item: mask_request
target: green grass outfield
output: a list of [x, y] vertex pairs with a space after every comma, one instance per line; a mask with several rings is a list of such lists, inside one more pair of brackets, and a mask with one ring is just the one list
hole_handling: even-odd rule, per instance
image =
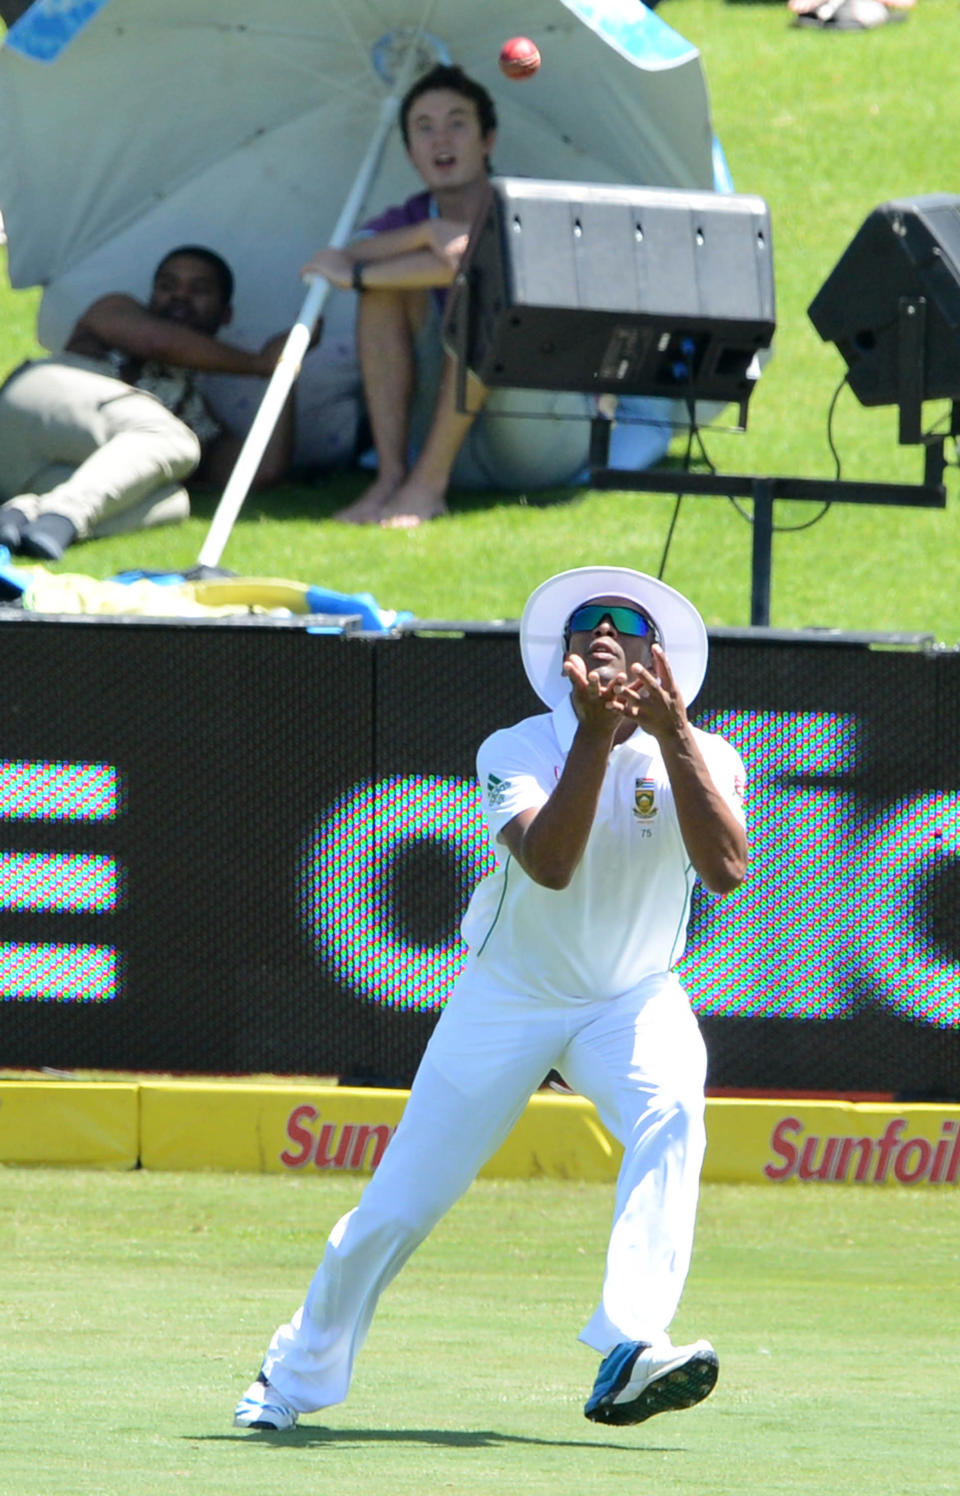
[[657, 1492], [659, 1496], [917, 1496], [956, 1492], [960, 1457], [956, 1393], [960, 1380], [960, 1198], [955, 1190], [710, 1186], [704, 1189], [693, 1269], [674, 1330], [676, 1339], [710, 1336], [721, 1354], [721, 1378], [715, 1394], [697, 1410], [661, 1416], [636, 1429], [603, 1430], [581, 1416], [597, 1358], [575, 1340], [598, 1290], [612, 1198], [610, 1185], [480, 1182], [445, 1219], [384, 1297], [346, 1405], [307, 1418], [288, 1436], [233, 1431], [232, 1410], [273, 1330], [299, 1303], [329, 1227], [358, 1198], [355, 1180], [8, 1169], [0, 1171], [4, 1406], [0, 1429], [1, 1496], [245, 1496], [405, 1496], [513, 1496], [517, 1493]]
[[[828, 33], [793, 27], [784, 3], [725, 3], [721, 0], [663, 0], [658, 13], [701, 48], [715, 121], [738, 191], [764, 196], [771, 209], [778, 312], [777, 350], [751, 403], [747, 434], [707, 433], [707, 448], [720, 471], [832, 478], [835, 469], [826, 438], [827, 409], [844, 366], [836, 349], [819, 341], [805, 310], [868, 213], [896, 196], [957, 191], [955, 93], [957, 0], [921, 0], [906, 21], [866, 33]], [[414, 533], [359, 530], [331, 522], [330, 516], [364, 481], [351, 474], [315, 488], [290, 487], [248, 502], [222, 556], [223, 565], [241, 574], [288, 577], [346, 591], [371, 590], [382, 604], [430, 618], [477, 619], [516, 617], [532, 587], [555, 569], [602, 559], [658, 571], [673, 513], [672, 496], [561, 491], [531, 496], [452, 495], [453, 517]], [[836, 505], [810, 529], [818, 510], [812, 504], [777, 504], [770, 619], [774, 626], [929, 632], [951, 646], [960, 639], [960, 592], [951, 579], [960, 554], [956, 467], [949, 470], [945, 511]], [[664, 577], [693, 596], [710, 625], [740, 626], [749, 622], [751, 531], [743, 516], [724, 498], [685, 498], [673, 537]], [[129, 567], [184, 570], [196, 563], [214, 508], [210, 495], [198, 498], [194, 518], [179, 528], [74, 547], [57, 568], [104, 578]], [[847, 391], [838, 400], [834, 433], [846, 478], [918, 483], [923, 473], [920, 450], [898, 447], [895, 410], [864, 410]], [[36, 293], [0, 287], [0, 375], [32, 351]]]
[[[690, 1496], [922, 1496], [957, 1492], [960, 1463], [960, 1223], [956, 1190], [706, 1187], [694, 1265], [675, 1331], [678, 1338], [710, 1335], [721, 1353], [721, 1382], [702, 1408], [607, 1433], [581, 1417], [597, 1359], [575, 1341], [598, 1289], [613, 1191], [604, 1185], [481, 1182], [437, 1230], [387, 1295], [360, 1362], [351, 1402], [280, 1437], [233, 1431], [231, 1413], [274, 1326], [297, 1306], [332, 1220], [357, 1197], [353, 1180], [0, 1169], [0, 1326], [3, 1342], [0, 1496], [405, 1496], [513, 1496], [521, 1492]], [[778, 301], [777, 352], [752, 403], [747, 435], [706, 437], [721, 470], [832, 476], [824, 421], [843, 364], [812, 330], [805, 309], [863, 219], [879, 203], [905, 194], [956, 190], [956, 0], [921, 0], [908, 21], [868, 34], [829, 35], [790, 27], [785, 5], [664, 0], [659, 13], [702, 48], [716, 123], [738, 190], [762, 194], [771, 205]], [[453, 518], [411, 534], [345, 529], [328, 518], [361, 481], [351, 475], [316, 489], [290, 487], [247, 505], [222, 560], [233, 570], [373, 591], [382, 603], [430, 617], [516, 617], [530, 588], [554, 569], [599, 559], [658, 569], [673, 508], [669, 495], [556, 493], [528, 502], [453, 495]], [[928, 630], [951, 645], [960, 638], [956, 470], [950, 471], [945, 512], [836, 507], [815, 526], [775, 537], [772, 622], [777, 626]], [[665, 575], [696, 598], [711, 626], [748, 620], [750, 528], [725, 500], [684, 499]], [[214, 506], [207, 495], [184, 527], [75, 548], [58, 568], [104, 577], [127, 567], [186, 568], [196, 561]], [[920, 453], [898, 447], [892, 411], [865, 411], [843, 395], [835, 424], [846, 477], [919, 481]], [[36, 292], [10, 292], [0, 257], [0, 377], [32, 352]], [[778, 524], [806, 524], [809, 506], [777, 505]]]

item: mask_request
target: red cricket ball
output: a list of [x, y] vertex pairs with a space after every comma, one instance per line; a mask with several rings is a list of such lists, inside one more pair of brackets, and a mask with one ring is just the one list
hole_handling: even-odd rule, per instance
[[541, 62], [540, 51], [533, 41], [526, 37], [519, 36], [507, 40], [502, 46], [499, 57], [499, 65], [503, 74], [510, 79], [519, 80], [531, 78], [539, 69]]

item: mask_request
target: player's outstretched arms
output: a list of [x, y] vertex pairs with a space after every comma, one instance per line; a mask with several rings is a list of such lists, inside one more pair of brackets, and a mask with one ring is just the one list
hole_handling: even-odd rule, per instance
[[599, 796], [615, 734], [624, 719], [617, 694], [626, 677], [604, 682], [595, 670], [588, 675], [580, 658], [570, 657], [563, 667], [571, 680], [578, 727], [562, 773], [545, 805], [519, 813], [501, 834], [511, 854], [531, 879], [543, 886], [558, 891], [568, 888], [582, 856], [596, 813]]
[[681, 832], [696, 873], [710, 892], [720, 895], [735, 891], [746, 875], [748, 850], [745, 830], [716, 786], [704, 760], [667, 659], [659, 645], [653, 645], [652, 671], [638, 664], [631, 666], [631, 679], [622, 684], [620, 694], [624, 712], [657, 739], [671, 783]]

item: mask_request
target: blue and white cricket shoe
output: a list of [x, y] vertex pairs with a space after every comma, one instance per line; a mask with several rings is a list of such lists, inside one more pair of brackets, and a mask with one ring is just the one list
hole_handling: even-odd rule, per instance
[[237, 1404], [234, 1416], [234, 1426], [242, 1428], [281, 1431], [293, 1428], [298, 1421], [298, 1413], [282, 1397], [261, 1372]]
[[584, 1408], [585, 1416], [592, 1421], [618, 1425], [637, 1424], [661, 1412], [690, 1408], [707, 1397], [715, 1385], [718, 1374], [718, 1357], [710, 1343], [704, 1339], [683, 1347], [674, 1347], [667, 1339], [654, 1346], [639, 1342], [624, 1342], [614, 1348], [601, 1363], [592, 1393]]

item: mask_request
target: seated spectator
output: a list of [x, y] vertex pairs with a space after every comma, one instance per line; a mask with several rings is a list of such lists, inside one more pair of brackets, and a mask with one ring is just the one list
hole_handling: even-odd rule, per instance
[[[406, 528], [446, 514], [448, 485], [492, 489], [543, 488], [578, 482], [587, 467], [593, 398], [579, 393], [520, 390], [488, 390], [470, 373], [467, 379], [467, 411], [456, 409], [456, 358], [444, 348], [442, 329], [445, 293], [456, 274], [471, 225], [486, 196], [497, 122], [494, 103], [487, 91], [458, 68], [439, 64], [415, 83], [401, 102], [400, 127], [409, 158], [426, 189], [368, 222], [360, 236], [344, 249], [327, 248], [317, 253], [303, 271], [358, 292], [357, 339], [366, 403], [378, 467], [376, 480], [359, 499], [336, 516], [344, 521]], [[648, 403], [660, 421], [640, 445], [643, 467], [662, 457], [670, 440], [661, 402]]]
[[916, 0], [788, 0], [788, 9], [793, 13], [796, 25], [838, 30], [872, 29], [889, 21], [905, 19], [906, 12], [915, 5]]
[[[194, 384], [194, 374], [204, 372], [270, 377], [285, 342], [285, 332], [271, 338], [256, 352], [226, 343], [217, 335], [232, 317], [233, 274], [223, 258], [206, 248], [191, 245], [172, 249], [158, 265], [147, 305], [125, 294], [110, 294], [96, 300], [77, 320], [62, 354], [26, 363], [14, 371], [0, 390], [0, 501], [0, 545], [27, 556], [57, 561], [72, 542], [183, 520], [189, 513], [189, 497], [183, 484], [193, 474], [201, 482], [221, 487], [231, 473], [243, 440], [220, 424]], [[289, 467], [293, 436], [293, 401], [289, 400], [265, 453], [255, 480], [260, 487], [280, 481]]]

